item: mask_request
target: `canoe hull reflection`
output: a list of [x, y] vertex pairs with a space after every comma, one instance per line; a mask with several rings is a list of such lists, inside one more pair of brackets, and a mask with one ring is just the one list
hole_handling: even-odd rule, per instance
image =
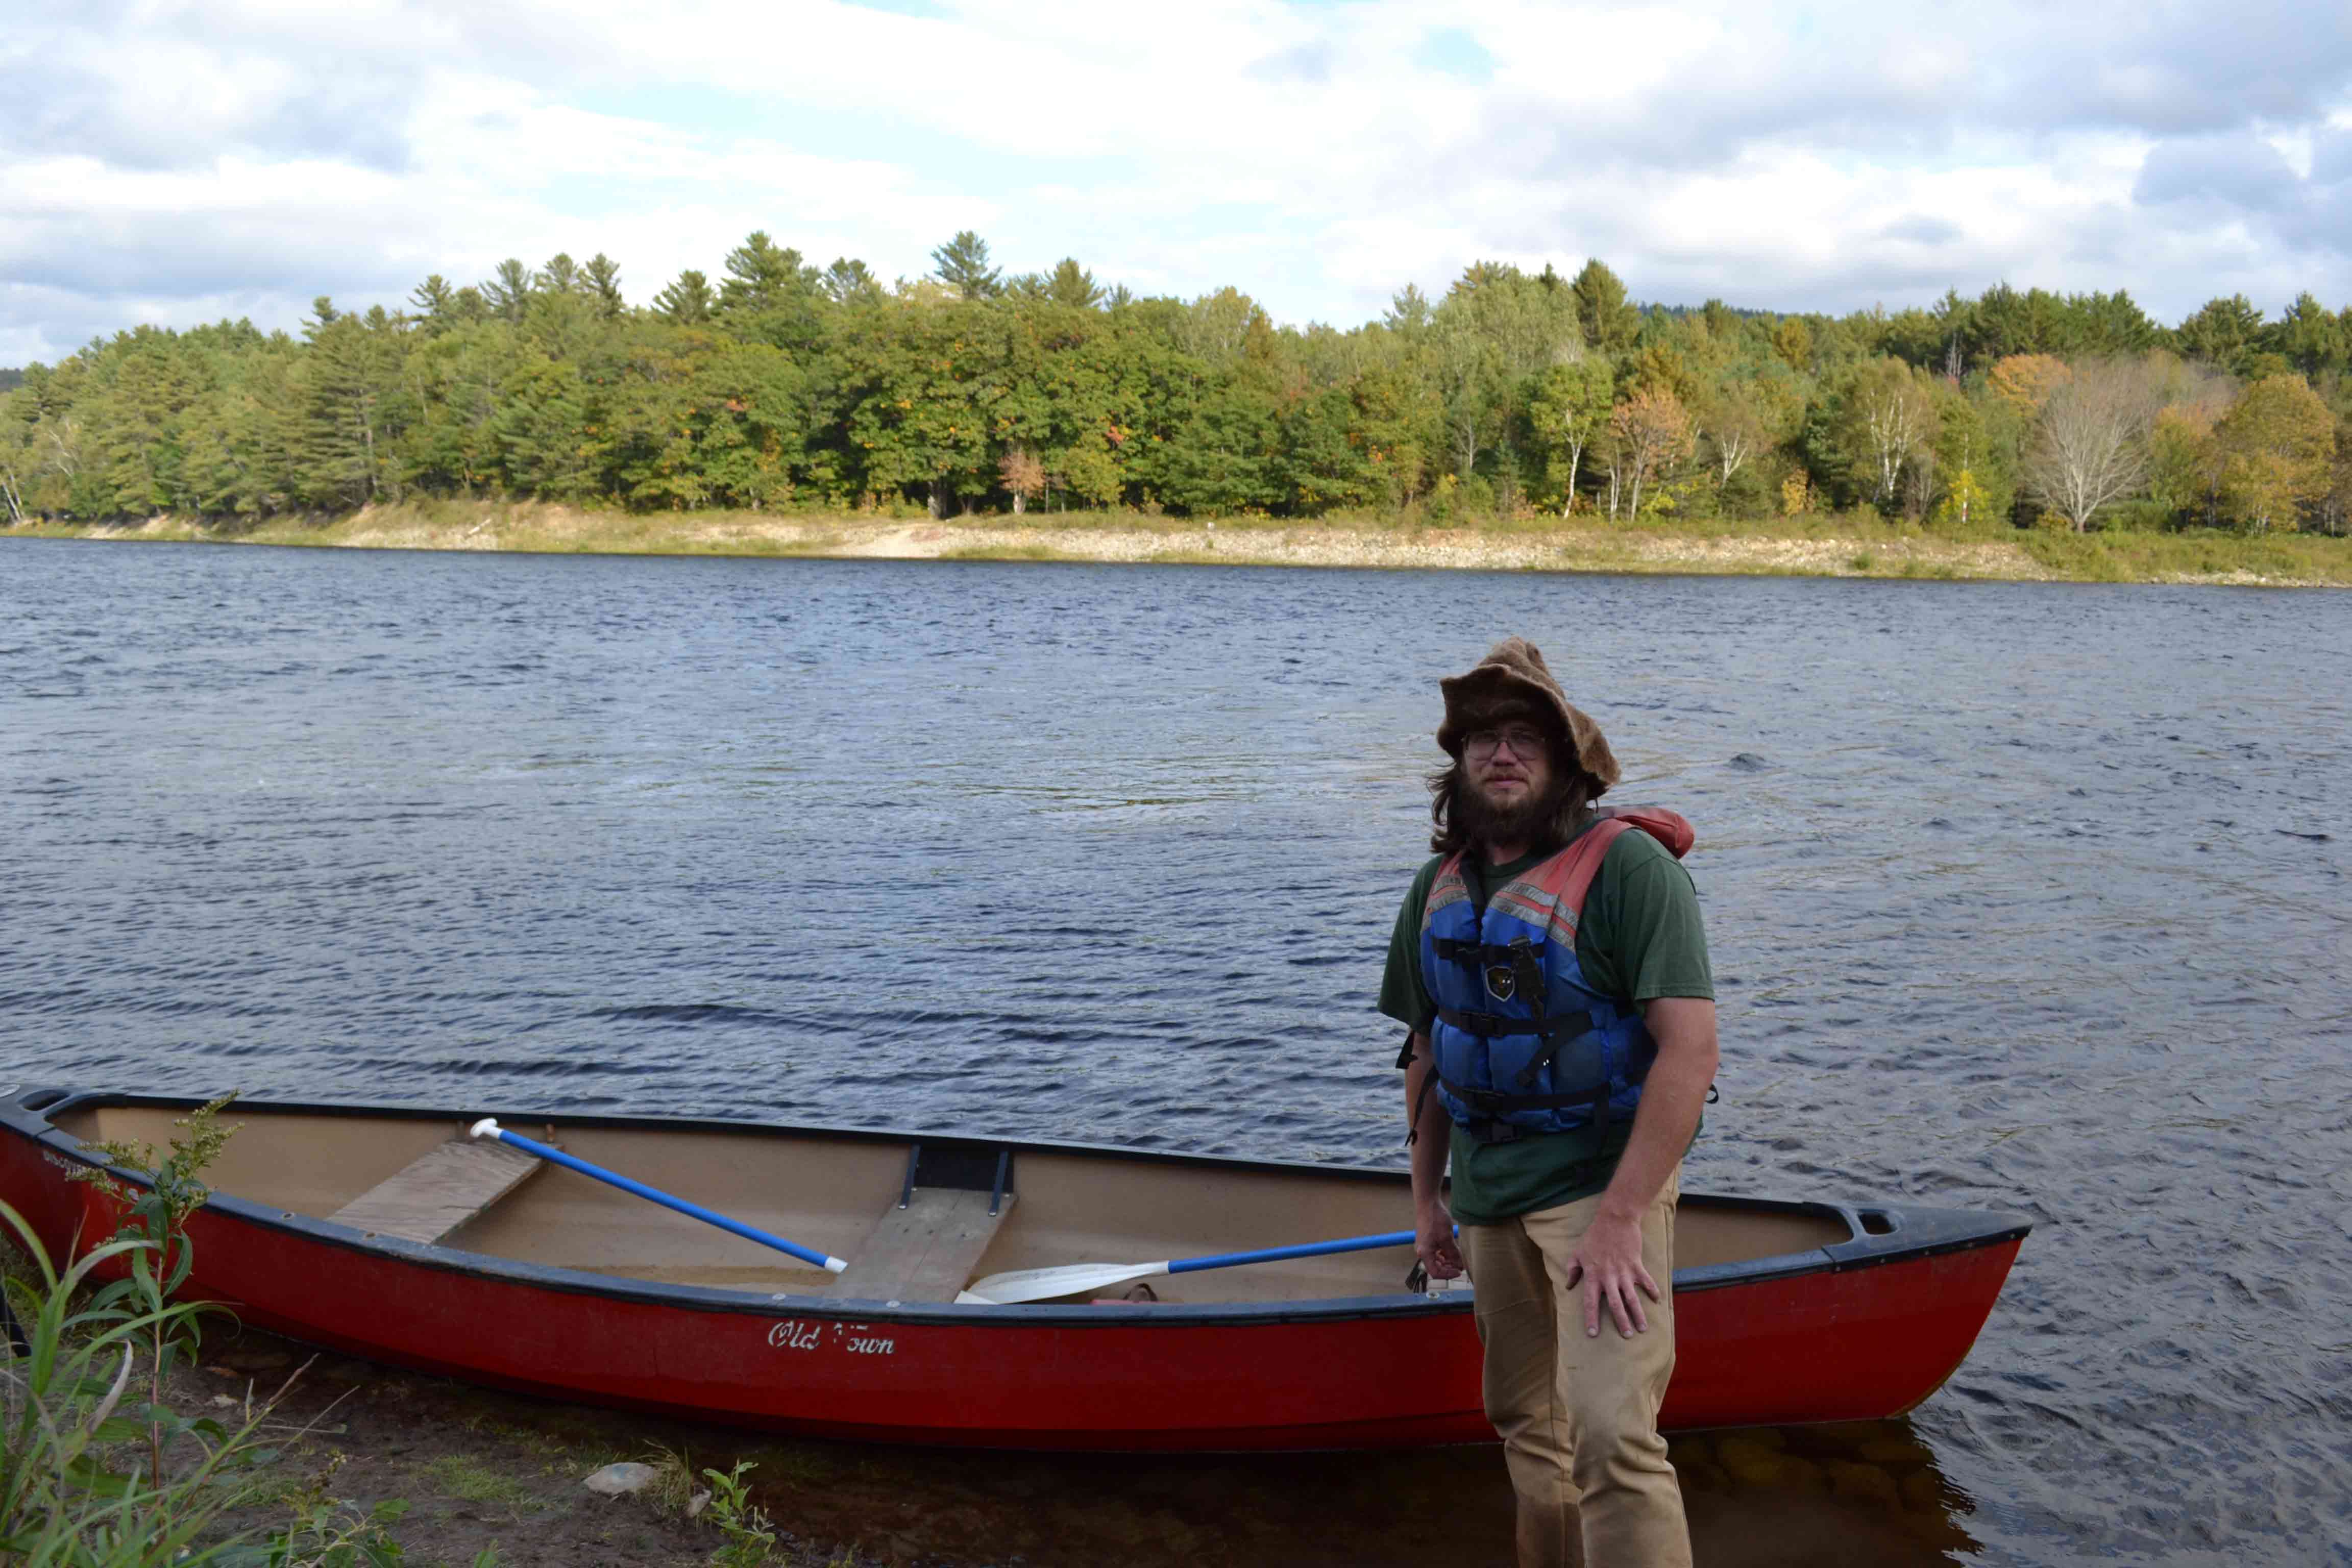
[[[246, 1323], [351, 1354], [531, 1394], [855, 1440], [1038, 1448], [1178, 1450], [1386, 1447], [1493, 1440], [1479, 1405], [1479, 1349], [1466, 1294], [1415, 1295], [1404, 1288], [1409, 1249], [1185, 1275], [1155, 1303], [953, 1306], [954, 1283], [1012, 1268], [1188, 1255], [1391, 1229], [1410, 1205], [1402, 1173], [1154, 1154], [1074, 1146], [650, 1119], [500, 1114], [506, 1124], [853, 1263], [840, 1281], [552, 1166], [505, 1186], [473, 1217], [431, 1242], [338, 1224], [335, 1213], [396, 1214], [404, 1173], [431, 1165], [472, 1112], [239, 1103], [211, 1202], [191, 1219], [195, 1294], [232, 1304]], [[1678, 1364], [1662, 1421], [1669, 1429], [1860, 1419], [1906, 1410], [1941, 1385], [1973, 1345], [2028, 1227], [2014, 1216], [1684, 1196], [1677, 1221]], [[112, 1230], [111, 1199], [66, 1173], [94, 1162], [83, 1140], [128, 1137], [161, 1146], [192, 1100], [38, 1090], [0, 1098], [0, 1196], [27, 1216], [53, 1251]], [[907, 1290], [888, 1300], [843, 1296], [863, 1277]], [[943, 1194], [938, 1225], [916, 1223]]]

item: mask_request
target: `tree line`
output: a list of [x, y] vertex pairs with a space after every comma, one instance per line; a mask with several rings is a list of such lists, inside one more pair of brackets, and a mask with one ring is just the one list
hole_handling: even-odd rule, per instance
[[1747, 518], [1864, 508], [1930, 527], [2200, 527], [2343, 531], [2352, 491], [2352, 308], [2331, 312], [2307, 292], [2273, 320], [2240, 297], [2214, 300], [2172, 327], [2152, 321], [2126, 293], [2061, 294], [2001, 286], [1921, 309], [1812, 314], [1639, 305], [1597, 258], [1570, 277], [1479, 261], [1436, 300], [1408, 285], [1374, 322], [1285, 328], [1234, 287], [1190, 300], [1135, 297], [1066, 258], [1050, 272], [1006, 276], [970, 231], [937, 249], [931, 274], [887, 285], [856, 259], [820, 268], [755, 231], [710, 275], [689, 269], [634, 307], [609, 257], [506, 262], [478, 285], [428, 277], [403, 309], [345, 312], [321, 296], [298, 335], [228, 321], [182, 331], [141, 326], [0, 382], [0, 506], [8, 521], [337, 511], [414, 497], [514, 497], [641, 509], [1140, 509], [1191, 515], [1409, 511], [1432, 522], [1528, 513]]

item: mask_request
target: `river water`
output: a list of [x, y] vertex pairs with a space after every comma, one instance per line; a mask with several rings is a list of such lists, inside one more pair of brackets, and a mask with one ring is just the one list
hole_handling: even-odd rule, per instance
[[[2038, 1223], [1972, 1359], [1919, 1413], [1877, 1436], [1917, 1449], [1907, 1510], [1865, 1498], [1693, 1488], [1703, 1562], [2352, 1563], [2352, 613], [2341, 595], [2200, 588], [410, 554], [0, 541], [0, 1080], [876, 1123], [1341, 1162], [1402, 1162], [1393, 1030], [1370, 1008], [1390, 925], [1424, 842], [1437, 679], [1512, 630], [1536, 640], [1626, 764], [1621, 800], [1664, 802], [1689, 816], [1723, 1006], [1723, 1096], [1685, 1174], [1686, 1189], [2019, 1210]], [[1489, 1449], [1406, 1461], [977, 1461], [1021, 1515], [925, 1540], [927, 1464], [887, 1457], [919, 1544], [1054, 1562], [1056, 1540], [1136, 1562], [1507, 1561], [1507, 1491]]]

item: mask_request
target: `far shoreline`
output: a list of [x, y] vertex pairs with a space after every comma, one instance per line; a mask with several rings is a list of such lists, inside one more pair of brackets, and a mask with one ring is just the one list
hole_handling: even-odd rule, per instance
[[1736, 524], [1610, 524], [1592, 519], [1526, 518], [1444, 528], [1401, 518], [1290, 522], [1263, 518], [1173, 519], [1130, 512], [971, 514], [950, 519], [738, 511], [627, 513], [537, 503], [440, 501], [366, 508], [348, 514], [215, 521], [164, 515], [132, 523], [29, 523], [0, 536], [340, 548], [929, 561], [1214, 565], [1864, 578], [1949, 581], [2089, 582], [2274, 587], [2352, 587], [2352, 540], [2294, 535], [1990, 532], [1955, 538], [1864, 516], [1790, 518]]

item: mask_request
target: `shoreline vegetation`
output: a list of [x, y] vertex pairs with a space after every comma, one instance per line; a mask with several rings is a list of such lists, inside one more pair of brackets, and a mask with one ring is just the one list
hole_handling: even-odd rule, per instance
[[2167, 326], [2122, 291], [2066, 294], [2000, 285], [1920, 308], [1826, 313], [1640, 303], [1598, 258], [1573, 273], [1474, 260], [1438, 299], [1409, 283], [1360, 325], [1281, 324], [1238, 287], [1179, 300], [1106, 286], [1073, 257], [1048, 271], [1006, 275], [969, 230], [937, 248], [929, 275], [887, 283], [849, 258], [824, 268], [755, 231], [709, 276], [694, 269], [633, 303], [610, 257], [507, 262], [474, 286], [430, 276], [398, 307], [315, 300], [298, 334], [235, 320], [180, 331], [141, 325], [0, 378], [0, 523], [315, 542], [373, 536], [391, 515], [429, 517], [410, 543], [497, 541], [499, 548], [740, 548], [768, 552], [1518, 565], [1925, 574], [2342, 582], [2330, 551], [2352, 532], [2352, 312], [2305, 293], [2273, 318], [2242, 297], [2218, 298]]
[[100, 522], [32, 522], [0, 536], [315, 547], [522, 552], [1498, 571], [2169, 584], [2281, 587], [2352, 586], [2352, 541], [2315, 535], [1989, 530], [1960, 536], [1885, 521], [1874, 513], [1808, 515], [1752, 521], [1678, 520], [1628, 524], [1541, 515], [1434, 526], [1406, 514], [1328, 515], [1312, 520], [1238, 517], [1189, 520], [1121, 510], [931, 517], [736, 510], [634, 513], [541, 502], [426, 500], [364, 507], [348, 513], [208, 520], [171, 515]]

